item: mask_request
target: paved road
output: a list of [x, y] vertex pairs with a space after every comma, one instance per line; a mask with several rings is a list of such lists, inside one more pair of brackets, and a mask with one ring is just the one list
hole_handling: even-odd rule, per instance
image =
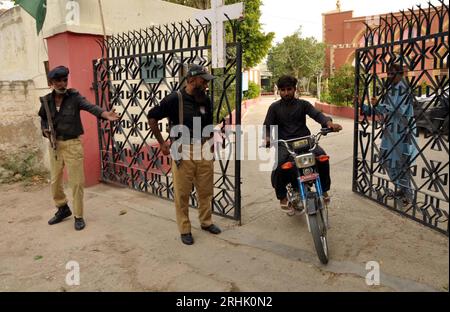
[[[351, 120], [333, 118], [344, 126], [344, 131], [325, 137], [320, 143], [331, 157], [332, 175], [332, 205], [330, 213], [331, 227], [329, 238], [331, 260], [326, 267], [319, 263], [304, 219], [300, 217], [289, 217], [279, 209], [270, 182], [270, 173], [259, 170], [260, 160], [247, 160], [242, 162], [243, 194], [242, 225], [216, 216], [214, 221], [224, 229], [222, 235], [214, 236], [200, 229], [195, 210], [191, 210], [195, 243], [192, 247], [181, 244], [177, 231], [173, 203], [127, 189], [102, 184], [86, 190], [86, 214], [87, 228], [81, 232], [74, 232], [72, 220], [50, 227], [46, 223], [52, 212], [48, 186], [29, 189], [24, 193], [21, 185], [0, 186], [2, 217], [0, 221], [0, 291], [10, 290], [113, 291], [434, 291], [448, 291], [448, 238], [402, 217], [356, 195], [351, 191], [353, 126]], [[263, 98], [260, 104], [249, 108], [243, 120], [243, 125], [261, 125], [272, 98]], [[67, 272], [65, 265], [70, 259], [80, 263], [81, 280], [79, 286], [68, 286], [65, 282]], [[365, 281], [366, 265], [370, 261], [377, 261], [381, 269], [380, 286], [368, 286]], [[321, 127], [310, 121], [312, 132]]]

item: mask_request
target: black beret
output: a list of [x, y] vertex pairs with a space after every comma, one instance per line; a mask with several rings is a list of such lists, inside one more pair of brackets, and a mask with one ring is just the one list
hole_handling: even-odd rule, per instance
[[63, 66], [58, 66], [54, 68], [48, 73], [48, 79], [58, 79], [62, 78], [67, 77], [69, 73], [69, 69], [67, 67]]

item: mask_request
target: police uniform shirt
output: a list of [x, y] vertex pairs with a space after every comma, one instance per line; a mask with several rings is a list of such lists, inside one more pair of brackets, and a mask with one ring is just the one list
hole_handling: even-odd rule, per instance
[[[105, 110], [96, 105], [93, 105], [86, 100], [76, 89], [68, 89], [63, 98], [59, 111], [57, 111], [56, 104], [54, 98], [55, 91], [46, 95], [47, 101], [54, 125], [56, 136], [65, 139], [75, 138], [84, 133], [84, 132], [80, 116], [80, 110], [85, 110], [101, 119], [101, 115]], [[47, 117], [43, 102], [43, 98], [40, 98], [41, 106], [38, 114], [41, 118], [41, 125], [42, 129], [48, 129]]]
[[[214, 124], [213, 123], [212, 105], [209, 97], [205, 96], [203, 101], [199, 103], [195, 100], [194, 96], [188, 94], [184, 87], [181, 91], [184, 103], [183, 110], [183, 120], [180, 124], [179, 117], [179, 105], [177, 92], [173, 92], [167, 96], [161, 101], [159, 106], [156, 106], [151, 109], [148, 114], [148, 119], [152, 118], [158, 120], [165, 118], [169, 118], [171, 125], [178, 125], [183, 124], [189, 129], [191, 139], [193, 136], [193, 117], [199, 117], [201, 121], [201, 130], [203, 136], [203, 130], [206, 126]], [[204, 137], [209, 137], [209, 133]]]

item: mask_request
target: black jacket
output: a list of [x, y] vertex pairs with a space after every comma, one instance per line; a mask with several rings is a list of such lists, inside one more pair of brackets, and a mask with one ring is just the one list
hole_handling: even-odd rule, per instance
[[40, 98], [41, 106], [38, 114], [41, 118], [41, 130], [48, 129], [47, 115], [43, 103], [43, 97], [47, 98], [48, 105], [50, 110], [56, 134], [57, 137], [62, 136], [60, 137], [70, 138], [78, 136], [84, 133], [80, 116], [80, 110], [84, 110], [89, 112], [99, 118], [104, 110], [101, 108], [88, 102], [76, 89], [68, 89], [67, 93], [64, 96], [59, 112], [56, 111], [56, 107], [54, 99], [54, 91]]
[[[159, 120], [165, 118], [169, 118], [171, 125], [185, 125], [190, 131], [190, 136], [193, 137], [193, 117], [199, 117], [201, 121], [201, 130], [203, 131], [205, 127], [213, 125], [212, 103], [206, 95], [201, 102], [197, 102], [194, 97], [188, 94], [183, 87], [181, 91], [184, 103], [183, 110], [183, 121], [179, 121], [179, 105], [177, 92], [173, 92], [160, 101], [160, 105], [153, 107], [148, 113], [147, 117]], [[209, 135], [205, 136], [209, 138]]]
[[281, 100], [274, 102], [269, 108], [263, 125], [266, 126], [266, 131], [270, 131], [270, 126], [278, 126], [278, 139], [284, 139], [284, 140], [311, 135], [311, 133], [306, 124], [306, 115], [309, 115], [313, 119], [324, 127], [327, 127], [327, 122], [333, 120], [329, 117], [325, 116], [322, 112], [318, 111], [312, 104], [307, 101], [299, 99], [295, 99], [288, 103]]

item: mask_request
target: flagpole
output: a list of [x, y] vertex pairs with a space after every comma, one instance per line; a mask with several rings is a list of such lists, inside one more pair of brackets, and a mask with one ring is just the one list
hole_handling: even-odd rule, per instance
[[101, 20], [103, 33], [104, 40], [106, 43], [106, 35], [104, 19], [102, 7], [101, 0], [98, 0], [98, 3], [100, 11]]

